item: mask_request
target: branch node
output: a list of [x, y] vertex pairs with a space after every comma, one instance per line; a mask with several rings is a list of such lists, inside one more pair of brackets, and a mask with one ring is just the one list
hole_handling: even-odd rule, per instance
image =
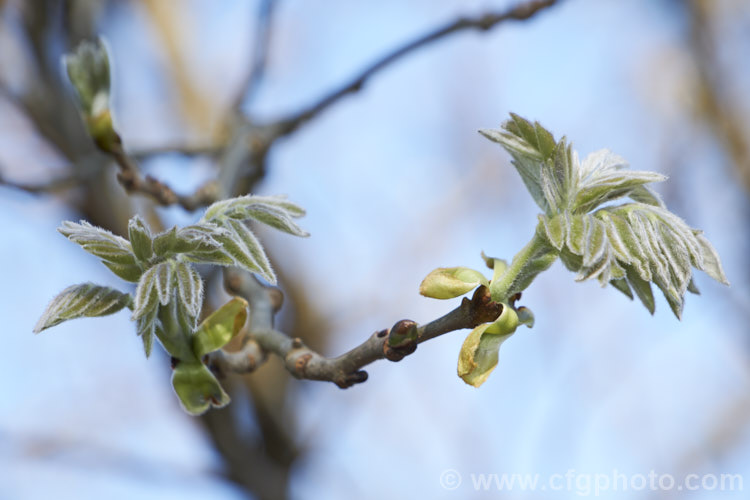
[[390, 330], [387, 341], [383, 345], [383, 353], [387, 360], [396, 362], [399, 361], [416, 350], [418, 339], [418, 328], [416, 322], [409, 320], [399, 320]]
[[299, 378], [303, 378], [306, 366], [310, 360], [314, 356], [309, 352], [296, 358], [294, 362], [294, 369], [295, 373]]
[[267, 291], [271, 308], [274, 313], [278, 312], [281, 308], [283, 304], [284, 300], [284, 296], [282, 291], [278, 288], [268, 288]]
[[[503, 311], [503, 305], [492, 300], [489, 290], [486, 286], [482, 285], [476, 289], [470, 301], [465, 298], [464, 301], [468, 301], [468, 305], [470, 313], [472, 328], [484, 323], [491, 322], [497, 319]], [[462, 307], [466, 307], [466, 302], [462, 302]]]

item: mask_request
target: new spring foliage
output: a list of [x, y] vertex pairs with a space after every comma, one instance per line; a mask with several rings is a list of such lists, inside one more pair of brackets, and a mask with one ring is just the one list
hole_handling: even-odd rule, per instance
[[275, 284], [276, 278], [261, 243], [245, 223], [250, 220], [259, 221], [276, 229], [298, 236], [308, 236], [293, 220], [304, 215], [304, 210], [281, 196], [247, 196], [219, 201], [210, 206], [196, 224], [182, 228], [174, 227], [155, 236], [139, 215], [129, 221], [128, 240], [85, 222], [63, 222], [58, 231], [96, 257], [117, 276], [137, 285], [133, 294], [89, 283], [68, 287], [50, 302], [34, 329], [35, 334], [69, 319], [109, 315], [127, 307], [132, 310], [131, 319], [136, 325], [136, 332], [142, 339], [146, 357], [150, 355], [155, 337], [174, 360], [173, 385], [185, 409], [192, 414], [198, 414], [213, 406], [224, 406], [230, 400], [214, 376], [203, 364], [204, 355], [219, 349], [241, 330], [247, 317], [247, 302], [235, 297], [199, 324], [198, 320], [203, 306], [203, 281], [192, 264], [198, 263], [239, 267], [258, 275]]
[[565, 137], [558, 140], [537, 122], [533, 123], [513, 113], [499, 130], [480, 130], [481, 134], [502, 146], [512, 156], [512, 163], [542, 212], [533, 238], [513, 259], [510, 265], [499, 259], [485, 258], [487, 265], [495, 270], [492, 279], [488, 280], [478, 271], [462, 267], [438, 269], [426, 276], [419, 292], [428, 297], [443, 299], [460, 296], [481, 285], [488, 285], [492, 300], [503, 304], [503, 312], [495, 322], [477, 326], [466, 339], [459, 355], [459, 374], [468, 384], [479, 386], [496, 366], [499, 346], [522, 324], [533, 325], [533, 315], [525, 308], [515, 308], [514, 298], [559, 257], [565, 266], [576, 274], [577, 282], [596, 278], [603, 286], [610, 285], [632, 299], [635, 295], [653, 315], [655, 308], [652, 284], [661, 290], [675, 315], [681, 317], [686, 292], [699, 293], [693, 281], [693, 269], [701, 270], [719, 282], [728, 285], [718, 254], [700, 230], [693, 229], [668, 209], [660, 198], [648, 185], [666, 180], [665, 176], [654, 172], [630, 170], [624, 159], [605, 149], [590, 154], [582, 161]]

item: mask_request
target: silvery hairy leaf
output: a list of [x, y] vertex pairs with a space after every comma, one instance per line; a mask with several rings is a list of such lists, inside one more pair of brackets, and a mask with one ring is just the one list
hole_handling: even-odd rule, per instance
[[197, 271], [189, 264], [182, 262], [177, 262], [174, 267], [174, 275], [176, 280], [179, 299], [186, 311], [191, 317], [196, 318], [199, 316], [203, 302], [203, 283], [201, 278]]
[[130, 305], [132, 300], [130, 295], [111, 288], [90, 283], [85, 283], [68, 287], [55, 297], [49, 304], [34, 328], [34, 333], [38, 333], [67, 320], [85, 317], [95, 317], [109, 315], [117, 312]]
[[511, 119], [505, 122], [499, 130], [480, 130], [486, 137], [501, 144], [511, 155], [515, 166], [535, 201], [549, 217], [567, 211], [575, 213], [586, 213], [610, 201], [632, 195], [633, 200], [655, 205], [661, 205], [660, 198], [643, 185], [653, 182], [664, 181], [666, 177], [656, 173], [643, 171], [630, 171], [623, 159], [607, 150], [602, 150], [592, 153], [581, 162], [564, 137], [557, 143], [549, 131], [545, 130], [538, 122], [532, 123], [517, 115], [511, 113]]
[[144, 352], [147, 358], [150, 356], [152, 350], [154, 338], [157, 326], [158, 318], [157, 320], [158, 307], [153, 307], [145, 314], [136, 320], [136, 327], [137, 335], [141, 337], [144, 348]]
[[92, 225], [85, 221], [78, 223], [64, 221], [58, 231], [72, 241], [78, 244], [86, 251], [100, 258], [104, 264], [118, 276], [127, 281], [137, 282], [140, 277], [142, 270], [137, 260], [130, 243], [125, 239], [106, 230]]
[[208, 207], [201, 221], [208, 221], [224, 217], [229, 217], [244, 220], [253, 218], [247, 211], [260, 207], [281, 212], [286, 217], [291, 219], [301, 217], [305, 215], [305, 210], [293, 203], [289, 201], [283, 196], [264, 196], [247, 195], [216, 202]]
[[128, 226], [129, 240], [134, 254], [138, 260], [145, 263], [149, 261], [153, 255], [153, 247], [152, 236], [150, 230], [140, 216], [136, 215], [130, 219]]
[[702, 270], [721, 283], [728, 283], [715, 250], [699, 231], [694, 230], [678, 217], [662, 207], [643, 203], [630, 203], [601, 209], [591, 214], [578, 215], [562, 214], [550, 218], [544, 215], [540, 216], [539, 233], [555, 246], [565, 237], [565, 243], [561, 248], [561, 258], [568, 268], [579, 273], [576, 280], [581, 281], [597, 278], [603, 286], [608, 283], [632, 298], [633, 290], [650, 312], [654, 313], [654, 302], [651, 290], [651, 282], [660, 288], [676, 316], [681, 316], [685, 293], [690, 290], [694, 293], [698, 291], [692, 280], [692, 268]]
[[[539, 216], [538, 235], [558, 253], [566, 267], [577, 273], [577, 281], [596, 279], [605, 287], [608, 283], [629, 297], [637, 296], [652, 314], [655, 306], [651, 286], [652, 282], [660, 289], [677, 318], [681, 316], [686, 291], [698, 292], [692, 279], [692, 268], [704, 271], [720, 283], [728, 284], [717, 253], [705, 237], [667, 209], [661, 199], [646, 185], [665, 180], [665, 176], [653, 172], [629, 170], [626, 160], [605, 149], [590, 154], [581, 162], [564, 139], [555, 143], [552, 135], [538, 123], [534, 124], [512, 113], [510, 118], [500, 130], [480, 131], [487, 137], [503, 146], [512, 156], [514, 165], [544, 213]], [[633, 202], [614, 206], [610, 203], [628, 196]]]
[[[135, 321], [147, 314], [157, 307], [164, 297], [165, 293], [165, 289], [169, 290], [169, 282], [164, 280], [170, 272], [166, 269], [170, 267], [170, 262], [163, 262], [153, 266], [144, 272], [139, 281], [135, 292], [133, 313], [131, 319]], [[167, 304], [169, 298], [167, 293]]]
[[[627, 169], [627, 162], [617, 155], [608, 150], [604, 149], [590, 154], [582, 162], [578, 173], [579, 179], [577, 189], [573, 203], [569, 208], [578, 213], [586, 213], [602, 204], [631, 194], [634, 189], [647, 183], [665, 181], [666, 177], [657, 173], [645, 171], [632, 171]], [[638, 191], [635, 196], [642, 195], [646, 194]]]
[[69, 78], [78, 98], [79, 103], [84, 112], [90, 115], [95, 115], [102, 110], [109, 107], [110, 82], [110, 68], [106, 45], [100, 38], [94, 41], [82, 41], [73, 52], [63, 57], [63, 62]]
[[195, 225], [190, 227], [190, 233], [201, 246], [184, 252], [185, 257], [192, 262], [237, 266], [259, 275], [271, 283], [276, 283], [276, 278], [263, 248], [255, 235], [244, 222], [248, 220], [255, 220], [285, 232], [298, 236], [309, 236], [292, 220], [305, 214], [303, 209], [280, 196], [254, 196], [249, 195], [213, 203], [208, 209], [200, 221]]

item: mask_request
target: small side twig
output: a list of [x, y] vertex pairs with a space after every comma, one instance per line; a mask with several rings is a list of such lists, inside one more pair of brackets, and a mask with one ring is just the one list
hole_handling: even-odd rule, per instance
[[225, 272], [225, 283], [229, 292], [246, 297], [250, 305], [252, 321], [249, 332], [249, 337], [240, 351], [233, 353], [218, 351], [210, 355], [209, 363], [223, 372], [230, 371], [244, 373], [253, 370], [267, 358], [259, 352], [271, 353], [282, 359], [287, 370], [297, 378], [332, 382], [343, 389], [367, 380], [368, 375], [362, 368], [380, 359], [398, 361], [415, 351], [418, 344], [452, 331], [474, 327], [480, 324], [493, 321], [499, 317], [503, 306], [491, 300], [488, 289], [484, 286], [478, 288], [471, 299], [465, 298], [459, 306], [442, 317], [420, 326], [409, 320], [400, 320], [393, 327], [376, 332], [361, 344], [342, 355], [334, 358], [326, 358], [304, 345], [301, 339], [290, 337], [272, 327], [273, 317], [279, 306], [281, 293], [278, 289], [265, 287], [252, 277], [234, 270]]
[[360, 91], [368, 80], [381, 70], [414, 51], [436, 41], [458, 32], [466, 30], [474, 30], [487, 31], [505, 21], [512, 20], [524, 20], [533, 16], [538, 12], [553, 6], [559, 0], [531, 0], [503, 12], [495, 13], [488, 13], [475, 17], [467, 17], [459, 18], [445, 25], [423, 35], [385, 55], [355, 76], [347, 83], [322, 98], [306, 109], [289, 117], [280, 120], [272, 126], [279, 136], [287, 135], [297, 130], [303, 124], [315, 118], [346, 95]]
[[171, 154], [179, 155], [189, 157], [206, 155], [204, 156], [216, 155], [223, 149], [224, 145], [220, 144], [192, 144], [188, 143], [182, 144], [176, 143], [174, 144], [166, 144], [158, 146], [144, 148], [132, 151], [131, 156], [136, 159], [141, 160], [157, 156]]
[[257, 91], [265, 73], [272, 30], [272, 18], [276, 4], [275, 0], [261, 0], [257, 14], [256, 29], [256, 33], [251, 62], [250, 69], [238, 93], [232, 101], [232, 108], [236, 109], [240, 107], [244, 101], [252, 99]]
[[128, 193], [140, 193], [150, 197], [163, 206], [178, 204], [187, 210], [192, 211], [216, 201], [216, 188], [214, 183], [210, 182], [204, 185], [191, 195], [179, 195], [170, 187], [161, 181], [149, 175], [143, 176], [134, 160], [124, 150], [119, 141], [109, 147], [104, 151], [110, 154], [116, 162], [120, 170], [117, 175], [118, 180]]

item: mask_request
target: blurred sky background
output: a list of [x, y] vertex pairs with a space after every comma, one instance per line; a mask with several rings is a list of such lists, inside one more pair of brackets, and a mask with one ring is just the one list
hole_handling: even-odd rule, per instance
[[[536, 313], [535, 328], [521, 330], [501, 347], [499, 367], [479, 390], [466, 385], [455, 375], [458, 352], [467, 331], [451, 333], [424, 344], [401, 363], [376, 362], [366, 383], [343, 391], [332, 384], [293, 380], [274, 358], [249, 378], [253, 397], [237, 397], [228, 410], [249, 442], [262, 440], [266, 429], [257, 423], [254, 397], [270, 397], [298, 453], [288, 466], [288, 493], [293, 498], [576, 498], [580, 492], [475, 492], [468, 481], [469, 473], [650, 473], [741, 473], [750, 490], [750, 380], [748, 232], [750, 158], [727, 135], [750, 142], [750, 4], [741, 0], [568, 0], [528, 21], [503, 24], [486, 33], [463, 32], [425, 47], [377, 74], [361, 92], [348, 97], [271, 149], [267, 173], [255, 193], [284, 193], [309, 211], [301, 225], [313, 234], [305, 240], [258, 229], [290, 299], [281, 314], [280, 327], [318, 333], [309, 343], [334, 356], [403, 318], [429, 322], [457, 304], [420, 297], [419, 281], [435, 267], [459, 265], [482, 268], [481, 252], [509, 259], [532, 235], [538, 210], [502, 149], [477, 134], [479, 128], [497, 127], [512, 110], [570, 138], [581, 156], [604, 146], [628, 159], [634, 169], [662, 172], [672, 179], [656, 187], [671, 209], [705, 232], [721, 254], [731, 288], [722, 287], [700, 272], [695, 279], [703, 295], [688, 296], [682, 322], [676, 320], [659, 294], [655, 316], [610, 288], [579, 282], [559, 262], [535, 281], [520, 301]], [[199, 420], [184, 414], [170, 388], [168, 359], [160, 354], [146, 360], [127, 313], [66, 323], [37, 337], [30, 331], [50, 298], [70, 284], [88, 281], [124, 288], [123, 282], [54, 230], [63, 219], [78, 219], [75, 191], [39, 196], [0, 185], [2, 361], [0, 367], [0, 499], [240, 499], [252, 493], [226, 476], [226, 461]], [[223, 138], [222, 120], [247, 71], [254, 40], [256, 1], [119, 0], [102, 3], [93, 25], [109, 42], [113, 59], [116, 121], [127, 148], [135, 151], [175, 143], [206, 143]], [[386, 52], [458, 15], [498, 10], [513, 3], [501, 0], [321, 1], [280, 0], [276, 9], [265, 79], [245, 111], [258, 119], [273, 119], [307, 106]], [[0, 112], [0, 171], [5, 179], [33, 184], [65, 174], [66, 159], [15, 100], [33, 86], [32, 50], [21, 29], [23, 13], [58, 3], [0, 0]], [[141, 168], [187, 194], [212, 175], [213, 158], [166, 154], [145, 159]], [[461, 472], [465, 482], [453, 492], [442, 488], [438, 479], [446, 468]], [[198, 219], [176, 207], [154, 212], [174, 224]], [[747, 492], [695, 491], [688, 498], [746, 498]], [[617, 498], [677, 497], [677, 492], [621, 492]], [[124, 211], [154, 210], [139, 198]], [[723, 101], [712, 111], [709, 83]], [[113, 165], [103, 175], [116, 193]], [[51, 54], [64, 48], [51, 33]]]

